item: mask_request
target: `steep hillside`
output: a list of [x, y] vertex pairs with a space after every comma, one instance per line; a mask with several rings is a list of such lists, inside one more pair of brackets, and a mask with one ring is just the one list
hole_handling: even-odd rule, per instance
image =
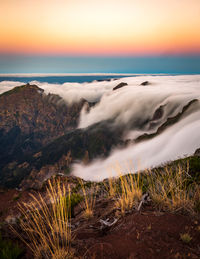
[[79, 103], [68, 106], [59, 96], [51, 94], [46, 95], [43, 90], [34, 85], [27, 84], [13, 89], [0, 95], [0, 169], [10, 162], [20, 159], [21, 156], [29, 154], [36, 151], [56, 138], [63, 135], [70, 130], [75, 129], [78, 123], [79, 114], [85, 102], [84, 99]]

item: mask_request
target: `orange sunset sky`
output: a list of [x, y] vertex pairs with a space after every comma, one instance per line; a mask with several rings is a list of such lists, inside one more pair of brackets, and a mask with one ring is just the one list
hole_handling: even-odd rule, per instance
[[33, 54], [57, 54], [84, 55], [119, 55], [190, 54], [200, 53], [200, 0], [0, 0], [0, 53]]

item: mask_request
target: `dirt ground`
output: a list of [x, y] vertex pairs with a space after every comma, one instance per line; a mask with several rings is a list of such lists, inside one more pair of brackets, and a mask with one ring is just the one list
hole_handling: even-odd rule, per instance
[[[112, 223], [115, 217], [111, 211], [111, 204], [101, 200], [96, 205], [95, 214], [93, 219], [80, 222], [81, 227], [77, 228], [76, 235], [74, 242], [74, 247], [78, 254], [84, 256], [84, 258], [92, 258], [121, 259], [125, 258], [130, 259], [136, 258], [140, 259], [159, 258], [200, 258], [200, 221], [196, 218], [192, 218], [186, 215], [175, 214], [155, 211], [151, 205], [144, 207], [141, 212], [133, 211], [118, 220], [118, 221], [112, 228], [107, 231], [101, 231], [99, 221], [102, 215], [104, 219], [108, 218]], [[189, 233], [192, 239], [189, 244], [184, 244], [179, 235], [183, 233]], [[78, 222], [78, 216], [77, 216], [73, 223]]]
[[[113, 201], [103, 198], [96, 201], [94, 216], [90, 219], [83, 218], [80, 204], [75, 209], [75, 218], [72, 218], [72, 231], [74, 238], [72, 242], [72, 250], [74, 253], [74, 258], [119, 259], [131, 259], [136, 258], [141, 259], [160, 258], [158, 259], [171, 258], [200, 258], [200, 219], [196, 217], [192, 217], [188, 215], [176, 214], [159, 211], [153, 208], [151, 204], [143, 206], [140, 212], [134, 210], [129, 212], [123, 217], [119, 217], [117, 223], [110, 228], [103, 230], [101, 228], [100, 219], [107, 220], [112, 223], [116, 217], [117, 212], [113, 207]], [[29, 196], [29, 192], [22, 192], [18, 198], [19, 192], [12, 190], [12, 191], [0, 193], [0, 211], [5, 211], [1, 216], [1, 220], [11, 213], [16, 213], [17, 201], [27, 200]], [[179, 236], [184, 233], [188, 233], [192, 238], [189, 243], [184, 243]], [[26, 250], [21, 258], [32, 258], [30, 251]], [[9, 235], [5, 225], [2, 230], [6, 237], [10, 237], [13, 235]]]

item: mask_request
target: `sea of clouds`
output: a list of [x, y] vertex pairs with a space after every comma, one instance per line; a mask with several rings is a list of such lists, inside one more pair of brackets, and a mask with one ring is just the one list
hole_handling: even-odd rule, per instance
[[[99, 82], [83, 83], [73, 83], [55, 84], [43, 83], [36, 81], [29, 82], [35, 84], [42, 88], [46, 94], [51, 93], [59, 95], [70, 105], [83, 99], [97, 104], [89, 110], [83, 108], [80, 117], [79, 128], [85, 128], [95, 123], [112, 119], [114, 126], [122, 125], [127, 128], [127, 133], [125, 137], [133, 139], [142, 134], [155, 132], [159, 126], [165, 122], [168, 118], [174, 116], [182, 111], [183, 107], [191, 101], [200, 97], [200, 75], [183, 75], [179, 76], [143, 76], [127, 77], [115, 80]], [[122, 150], [113, 150], [110, 156], [104, 160], [96, 160], [92, 164], [85, 166], [79, 163], [73, 166], [73, 174], [88, 180], [102, 180], [110, 175], [118, 175], [117, 169], [110, 169], [117, 164], [120, 165], [122, 173], [127, 173], [128, 167], [135, 171], [159, 165], [168, 161], [184, 156], [193, 154], [196, 149], [200, 147], [200, 113], [199, 104], [195, 104], [193, 108], [187, 113], [183, 119], [163, 132], [163, 133], [156, 137], [138, 144], [134, 144]], [[23, 85], [20, 82], [4, 81], [0, 83], [0, 93], [9, 90], [18, 85]], [[149, 121], [151, 121], [155, 112], [162, 105], [164, 112], [162, 118], [159, 118], [154, 127], [150, 127]], [[113, 88], [121, 82], [126, 82], [128, 85], [114, 91]], [[141, 83], [145, 81], [149, 81], [149, 85], [142, 86]], [[129, 127], [131, 123], [132, 127]]]

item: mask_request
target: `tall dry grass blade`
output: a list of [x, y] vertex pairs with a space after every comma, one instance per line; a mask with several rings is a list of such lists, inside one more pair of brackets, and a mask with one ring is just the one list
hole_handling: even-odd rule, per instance
[[72, 237], [70, 226], [71, 214], [71, 197], [70, 195], [71, 191], [68, 185], [68, 191], [63, 183], [63, 186], [58, 179], [53, 181], [54, 182], [48, 181], [48, 186], [46, 191], [46, 195], [44, 198], [40, 193], [36, 196], [32, 195], [32, 201], [28, 203], [22, 203], [19, 207], [22, 217], [20, 222], [20, 226], [23, 232], [23, 236], [18, 233], [21, 239], [22, 239], [32, 252], [35, 258], [52, 258], [54, 259], [71, 258], [70, 244]]

